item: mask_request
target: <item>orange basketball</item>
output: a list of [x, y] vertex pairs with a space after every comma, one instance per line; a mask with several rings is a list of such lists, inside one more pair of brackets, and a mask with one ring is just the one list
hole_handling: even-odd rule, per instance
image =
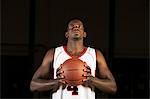
[[61, 71], [63, 71], [62, 75], [63, 75], [67, 84], [70, 85], [74, 86], [83, 84], [83, 81], [82, 80], [87, 78], [82, 75], [87, 75], [86, 69], [88, 68], [84, 67], [87, 65], [86, 62], [81, 61], [83, 60], [78, 59], [74, 58], [76, 59], [70, 59], [66, 60], [62, 65], [61, 63]]

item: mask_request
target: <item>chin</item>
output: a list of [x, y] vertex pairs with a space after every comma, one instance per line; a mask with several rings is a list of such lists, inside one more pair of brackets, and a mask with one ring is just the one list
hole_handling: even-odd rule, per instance
[[79, 37], [73, 37], [74, 40], [79, 40], [81, 38]]

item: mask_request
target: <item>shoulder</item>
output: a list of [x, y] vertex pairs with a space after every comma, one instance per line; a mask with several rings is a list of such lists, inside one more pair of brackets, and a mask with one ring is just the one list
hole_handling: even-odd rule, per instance
[[95, 51], [96, 55], [99, 55], [97, 56], [101, 55], [100, 56], [103, 55], [101, 51], [98, 49], [93, 47], [89, 47], [88, 46], [89, 50], [91, 50]]
[[98, 49], [95, 49], [96, 57], [97, 60], [102, 59], [104, 59], [103, 53]]
[[52, 49], [47, 50], [46, 55], [45, 53], [44, 59], [51, 59], [52, 60], [54, 56], [55, 50], [55, 48], [50, 48]]
[[86, 47], [87, 49], [88, 50], [94, 52], [96, 52], [96, 49], [93, 47], [88, 47], [90, 46]]
[[50, 54], [54, 54], [55, 50], [59, 50], [63, 48], [63, 46], [58, 46], [56, 47], [51, 48], [45, 53]]
[[103, 55], [101, 51], [99, 49], [95, 49], [96, 54], [101, 56], [102, 55]]
[[104, 58], [103, 53], [102, 54], [101, 50], [98, 49], [93, 47], [88, 47], [88, 50], [91, 52], [95, 53], [96, 57], [97, 60], [103, 58]]
[[63, 49], [63, 46], [57, 46], [59, 47], [55, 47], [50, 49], [46, 52], [46, 55], [50, 56], [54, 56], [55, 52]]
[[54, 54], [55, 50], [55, 48], [53, 48], [49, 49], [46, 53], [46, 54], [50, 55]]

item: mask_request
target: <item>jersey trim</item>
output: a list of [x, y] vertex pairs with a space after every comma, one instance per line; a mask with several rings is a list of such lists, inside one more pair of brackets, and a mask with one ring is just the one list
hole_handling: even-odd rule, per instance
[[[67, 50], [67, 46], [63, 46], [63, 48], [67, 55], [68, 55], [72, 58], [74, 57], [71, 55], [70, 54]], [[88, 48], [87, 46], [83, 51], [80, 56], [76, 57], [79, 58], [85, 54]]]

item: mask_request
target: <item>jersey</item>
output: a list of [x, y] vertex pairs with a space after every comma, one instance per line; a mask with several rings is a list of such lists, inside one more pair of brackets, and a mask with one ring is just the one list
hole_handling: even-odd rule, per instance
[[[81, 86], [83, 85], [80, 85], [76, 86], [76, 88], [71, 88], [69, 88], [73, 90], [69, 90], [68, 89], [67, 85], [65, 89], [64, 88], [63, 90], [61, 85], [58, 90], [52, 94], [52, 99], [95, 99], [95, 92], [90, 89], [92, 88]], [[67, 51], [66, 46], [59, 46], [61, 47], [57, 47], [55, 48], [54, 59], [53, 65], [54, 73], [54, 79], [58, 78], [56, 76], [56, 71], [59, 66], [68, 59], [72, 58], [72, 57]], [[96, 77], [95, 76], [96, 64], [96, 53], [94, 48], [89, 47], [85, 48], [81, 55], [77, 58], [87, 63], [87, 65], [91, 68], [91, 72], [92, 76]], [[73, 94], [73, 91], [74, 89], [79, 93], [77, 94]], [[73, 87], [72, 85], [71, 87]]]

